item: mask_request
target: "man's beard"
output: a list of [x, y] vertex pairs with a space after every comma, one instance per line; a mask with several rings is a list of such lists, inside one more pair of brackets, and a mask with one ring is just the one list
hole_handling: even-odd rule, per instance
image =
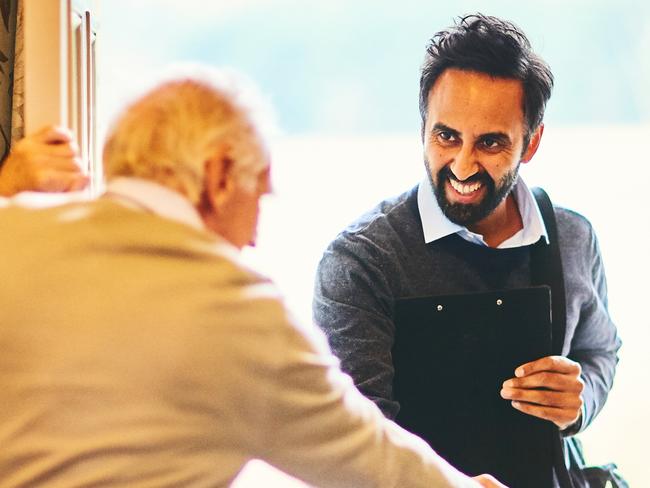
[[434, 195], [443, 214], [452, 222], [466, 227], [482, 220], [491, 214], [510, 193], [516, 182], [520, 163], [513, 169], [504, 175], [497, 184], [484, 170], [462, 181], [465, 185], [480, 182], [485, 189], [485, 194], [481, 201], [475, 204], [452, 203], [448, 200], [446, 194], [446, 183], [448, 179], [459, 181], [453, 174], [448, 165], [444, 167], [437, 173], [437, 183], [433, 180], [429, 164], [425, 161], [426, 168]]

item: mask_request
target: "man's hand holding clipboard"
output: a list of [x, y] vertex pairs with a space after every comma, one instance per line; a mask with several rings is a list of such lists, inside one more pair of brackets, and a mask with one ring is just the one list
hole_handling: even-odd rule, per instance
[[504, 382], [501, 392], [503, 398], [512, 401], [512, 406], [522, 412], [543, 419], [551, 421], [562, 430], [576, 423], [580, 418], [583, 404], [582, 393], [584, 389], [584, 382], [581, 378], [581, 364], [562, 356], [548, 356], [522, 365], [515, 370], [515, 377]]

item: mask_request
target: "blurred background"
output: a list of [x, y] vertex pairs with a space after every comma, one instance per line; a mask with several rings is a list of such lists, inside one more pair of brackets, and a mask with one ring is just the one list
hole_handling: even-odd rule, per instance
[[[407, 191], [425, 176], [419, 134], [418, 92], [419, 69], [427, 40], [459, 15], [478, 11], [514, 20], [528, 35], [535, 50], [553, 67], [556, 85], [545, 116], [546, 129], [539, 153], [521, 172], [529, 185], [543, 185], [555, 202], [576, 210], [591, 220], [599, 237], [609, 281], [610, 310], [624, 342], [616, 383], [606, 407], [582, 438], [589, 463], [616, 462], [633, 487], [650, 486], [646, 457], [649, 430], [646, 415], [650, 410], [649, 373], [646, 350], [650, 337], [650, 321], [646, 306], [649, 270], [648, 250], [650, 240], [647, 187], [650, 172], [650, 5], [640, 0], [575, 0], [528, 2], [499, 0], [440, 2], [413, 0], [394, 1], [182, 0], [112, 0], [101, 5], [99, 39], [99, 74], [100, 134], [105, 130], [115, 112], [159, 71], [173, 61], [197, 61], [235, 68], [254, 80], [273, 105], [280, 132], [272, 139], [274, 194], [264, 201], [258, 246], [246, 252], [246, 257], [277, 281], [289, 305], [303, 321], [309, 322], [314, 271], [324, 248], [347, 223], [385, 197]], [[260, 463], [251, 463], [234, 484], [242, 486], [301, 486]]]

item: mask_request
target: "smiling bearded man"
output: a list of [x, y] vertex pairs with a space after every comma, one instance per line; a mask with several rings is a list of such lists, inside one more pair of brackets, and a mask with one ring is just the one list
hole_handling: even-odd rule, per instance
[[[519, 167], [533, 159], [542, 138], [544, 109], [552, 91], [553, 77], [548, 65], [532, 51], [529, 41], [517, 26], [501, 19], [477, 14], [460, 19], [456, 25], [435, 35], [429, 43], [421, 74], [419, 99], [425, 167], [428, 177], [408, 192], [379, 204], [341, 232], [326, 250], [318, 267], [313, 308], [315, 321], [327, 334], [331, 347], [362, 393], [377, 403], [388, 417], [427, 440], [438, 452], [469, 472], [484, 466], [511, 486], [557, 486], [562, 466], [550, 458], [553, 440], [585, 430], [602, 408], [613, 382], [620, 340], [608, 313], [606, 280], [596, 237], [587, 219], [570, 210], [554, 207], [558, 238], [554, 240], [541, 215], [536, 199], [519, 174]], [[545, 265], [535, 258], [548, 248], [559, 249], [562, 259], [560, 275], [566, 283], [566, 316], [553, 317], [556, 324], [566, 319], [564, 342], [558, 333], [551, 348], [550, 305], [547, 281], [538, 282], [533, 272]], [[506, 315], [519, 306], [520, 310], [514, 319]], [[560, 303], [562, 295], [553, 295], [553, 304]], [[524, 294], [535, 306], [524, 306]], [[528, 428], [542, 437], [528, 436]], [[484, 464], [491, 456], [496, 464]]]

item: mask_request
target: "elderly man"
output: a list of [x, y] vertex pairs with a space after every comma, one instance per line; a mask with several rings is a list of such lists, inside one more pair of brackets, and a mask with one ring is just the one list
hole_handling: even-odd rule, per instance
[[120, 117], [108, 137], [103, 156], [109, 182], [106, 194], [99, 200], [34, 211], [10, 206], [0, 212], [0, 226], [11, 239], [2, 239], [0, 390], [3, 394], [0, 415], [0, 478], [3, 486], [227, 486], [250, 458], [262, 459], [313, 485], [339, 487], [456, 487], [501, 486], [488, 475], [473, 481], [450, 466], [422, 441], [385, 419], [373, 404], [360, 395], [329, 352], [325, 340], [314, 330], [296, 325], [272, 284], [240, 263], [236, 250], [254, 241], [259, 198], [269, 191], [269, 159], [245, 97], [227, 76], [205, 69], [165, 81], [139, 99]]

